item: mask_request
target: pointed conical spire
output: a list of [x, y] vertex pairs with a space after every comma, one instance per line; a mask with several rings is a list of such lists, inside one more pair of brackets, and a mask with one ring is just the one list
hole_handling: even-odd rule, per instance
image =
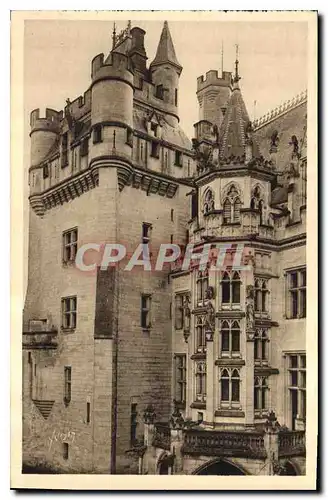
[[225, 116], [221, 125], [219, 134], [220, 158], [229, 158], [232, 156], [236, 158], [245, 159], [246, 153], [246, 146], [252, 146], [252, 157], [260, 157], [259, 149], [254, 137], [248, 113], [238, 83], [239, 80], [236, 80], [236, 75], [238, 78], [238, 64], [237, 69], [234, 79], [234, 87], [227, 105]]
[[154, 59], [151, 64], [152, 67], [157, 65], [161, 65], [167, 63], [171, 63], [181, 72], [182, 68], [177, 59], [171, 35], [169, 29], [167, 21], [165, 21], [162, 31], [155, 58]]

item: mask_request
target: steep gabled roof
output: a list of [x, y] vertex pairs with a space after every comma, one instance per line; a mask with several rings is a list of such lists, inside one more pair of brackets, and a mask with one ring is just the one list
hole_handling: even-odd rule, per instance
[[[239, 86], [238, 81], [235, 81], [231, 95], [228, 102], [224, 118], [220, 128], [219, 136], [220, 156], [222, 158], [228, 158], [232, 156], [237, 157], [243, 157], [245, 153], [245, 147], [248, 134], [249, 136], [250, 119]], [[260, 154], [258, 146], [254, 138], [252, 136], [253, 148], [253, 157], [259, 157]]]
[[177, 67], [178, 70], [181, 71], [182, 67], [179, 63], [176, 56], [174, 47], [171, 35], [169, 29], [167, 21], [165, 21], [162, 31], [155, 58], [154, 59], [151, 64], [152, 67], [157, 65], [161, 65], [166, 63], [170, 63]]

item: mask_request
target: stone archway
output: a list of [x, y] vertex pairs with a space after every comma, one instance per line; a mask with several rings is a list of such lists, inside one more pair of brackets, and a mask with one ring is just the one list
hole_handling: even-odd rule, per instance
[[295, 476], [300, 475], [298, 469], [297, 471], [297, 467], [290, 461], [286, 461], [284, 464], [284, 469], [280, 474], [280, 475], [287, 476]]
[[207, 463], [198, 468], [193, 474], [196, 475], [225, 475], [223, 476], [232, 475], [247, 475], [247, 473], [240, 467], [233, 463], [226, 460], [220, 460], [222, 459], [213, 461]]

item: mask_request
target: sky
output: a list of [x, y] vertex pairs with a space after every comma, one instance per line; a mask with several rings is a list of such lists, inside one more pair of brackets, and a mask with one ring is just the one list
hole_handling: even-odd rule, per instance
[[[307, 22], [270, 21], [232, 22], [201, 20], [199, 21], [169, 21], [169, 26], [179, 63], [183, 66], [179, 89], [179, 104], [180, 124], [189, 138], [193, 138], [193, 125], [198, 119], [198, 103], [196, 95], [196, 83], [198, 77], [210, 70], [221, 70], [221, 48], [223, 42], [223, 70], [233, 72], [235, 59], [236, 43], [239, 47], [239, 73], [242, 78], [240, 84], [245, 102], [251, 119], [258, 118], [286, 100], [290, 99], [307, 88]], [[29, 20], [25, 22], [24, 39], [24, 119], [25, 131], [24, 152], [25, 174], [24, 211], [25, 215], [24, 246], [24, 263], [27, 255], [27, 228], [28, 196], [27, 174], [29, 163], [30, 142], [29, 137], [29, 116], [31, 109], [40, 108], [42, 117], [45, 107], [62, 110], [68, 97], [72, 101], [84, 92], [90, 86], [91, 61], [96, 55], [103, 52], [106, 56], [111, 49], [113, 22], [97, 20]], [[162, 21], [133, 21], [132, 26], [139, 26], [146, 31], [145, 46], [148, 57], [148, 66], [154, 57], [165, 17]], [[116, 21], [118, 31], [126, 27], [126, 21]], [[26, 265], [24, 281], [26, 284]]]
[[[221, 70], [221, 47], [223, 42], [224, 61], [223, 66], [225, 71], [233, 71], [235, 56], [235, 45], [239, 44], [239, 71], [242, 78], [240, 83], [250, 118], [259, 117], [284, 101], [293, 97], [307, 88], [307, 24], [302, 22], [220, 22], [170, 21], [169, 26], [175, 47], [177, 57], [184, 70], [180, 78], [180, 112], [181, 126], [189, 137], [193, 137], [193, 125], [198, 119], [198, 104], [196, 96], [196, 78], [212, 69]], [[107, 55], [111, 47], [112, 21], [58, 21], [54, 20], [42, 21], [35, 20], [25, 22], [25, 111], [27, 128], [30, 110], [38, 107], [42, 110], [46, 107], [57, 109], [63, 109], [67, 98], [74, 99], [84, 92], [90, 84], [90, 63], [94, 56], [102, 52]], [[139, 26], [146, 31], [145, 44], [149, 64], [154, 57], [162, 28], [163, 22], [153, 21], [133, 21], [133, 26]], [[118, 21], [118, 31], [126, 26], [126, 22]]]

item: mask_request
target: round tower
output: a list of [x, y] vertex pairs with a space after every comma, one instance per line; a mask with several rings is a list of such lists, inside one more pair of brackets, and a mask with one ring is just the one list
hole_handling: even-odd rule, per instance
[[179, 78], [182, 71], [182, 67], [179, 63], [176, 56], [174, 47], [167, 21], [165, 21], [155, 57], [150, 66], [151, 80], [155, 87], [154, 92], [155, 97], [160, 100], [160, 107], [164, 107], [167, 112], [171, 114], [170, 125], [172, 126], [176, 126], [179, 120], [178, 108], [179, 100], [178, 90], [179, 88]]
[[133, 74], [130, 68], [130, 63], [128, 57], [124, 54], [113, 51], [104, 63], [104, 54], [97, 55], [92, 62], [92, 71], [91, 75], [92, 81], [91, 88], [92, 94], [91, 117], [92, 139], [91, 160], [101, 156], [115, 155], [128, 159], [132, 158], [133, 132]]
[[39, 165], [44, 160], [51, 149], [54, 145], [59, 135], [60, 129], [60, 123], [62, 116], [62, 112], [58, 112], [47, 108], [45, 112], [45, 117], [40, 119], [40, 110], [38, 109], [33, 110], [30, 115], [30, 122], [31, 130], [30, 134], [31, 140], [31, 159], [30, 166], [33, 167]]

